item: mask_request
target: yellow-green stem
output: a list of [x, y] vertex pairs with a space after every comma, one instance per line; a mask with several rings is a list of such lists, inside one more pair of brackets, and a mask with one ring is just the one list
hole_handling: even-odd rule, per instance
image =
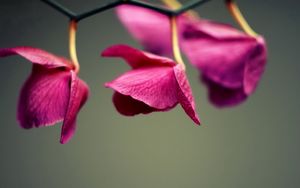
[[173, 54], [175, 61], [179, 64], [181, 64], [184, 68], [185, 70], [185, 65], [181, 55], [180, 50], [178, 36], [178, 32], [176, 20], [176, 16], [172, 16], [170, 19], [171, 25], [172, 44]]
[[234, 18], [236, 21], [244, 31], [246, 33], [251, 36], [256, 37], [258, 35], [249, 25], [240, 11], [237, 5], [234, 1], [235, 0], [227, 0], [226, 3], [227, 7], [231, 14]]
[[[161, 0], [165, 5], [174, 10], [178, 9], [182, 7], [182, 5], [179, 1], [175, 0]], [[196, 18], [199, 18], [199, 16], [195, 11], [191, 10], [190, 10], [186, 12], [189, 16]]]
[[77, 56], [76, 47], [76, 38], [77, 22], [75, 20], [71, 20], [69, 26], [69, 49], [70, 57], [72, 61], [75, 68], [75, 72], [78, 73], [80, 68], [80, 67]]
[[176, 0], [161, 0], [164, 4], [173, 9], [177, 9], [181, 7], [183, 5], [181, 3]]

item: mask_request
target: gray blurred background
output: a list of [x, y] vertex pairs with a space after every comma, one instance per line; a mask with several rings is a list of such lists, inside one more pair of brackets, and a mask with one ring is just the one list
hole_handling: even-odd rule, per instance
[[[179, 106], [167, 113], [153, 113], [149, 115], [141, 115], [130, 118], [118, 115], [111, 101], [112, 90], [103, 88], [104, 82], [111, 80], [130, 68], [119, 59], [101, 59], [99, 53], [108, 46], [118, 43], [125, 43], [141, 48], [120, 24], [112, 10], [89, 18], [79, 23], [77, 43], [79, 60], [81, 64], [80, 77], [88, 83], [92, 93], [89, 100], [78, 116], [78, 129], [73, 139], [66, 145], [59, 144], [59, 140], [61, 124], [46, 128], [23, 130], [18, 125], [15, 117], [17, 99], [20, 87], [30, 72], [31, 66], [27, 61], [17, 56], [0, 59], [0, 181], [0, 188], [60, 188], [64, 187], [81, 188], [85, 187], [92, 188], [100, 187], [111, 188], [233, 188], [267, 188], [300, 187], [300, 119], [299, 110], [300, 106], [299, 61], [299, 32], [300, 1], [295, 0], [238, 0], [241, 10], [255, 30], [264, 35], [268, 43], [269, 56], [267, 69], [255, 94], [249, 98], [247, 102], [235, 108], [219, 109], [209, 104], [205, 87], [198, 82], [198, 72], [188, 65], [187, 70], [197, 105], [197, 110], [205, 127], [196, 127]], [[68, 57], [68, 19], [53, 9], [38, 0], [0, 0], [0, 47], [11, 47], [25, 45], [41, 48], [56, 54]], [[204, 17], [230, 23], [234, 23], [221, 0], [213, 0], [196, 10]], [[76, 12], [85, 11], [110, 0], [57, 0]]]

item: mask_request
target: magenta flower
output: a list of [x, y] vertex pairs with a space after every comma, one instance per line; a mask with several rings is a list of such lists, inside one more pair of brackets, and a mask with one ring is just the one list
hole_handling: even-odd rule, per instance
[[200, 124], [200, 121], [196, 112], [192, 92], [183, 67], [179, 64], [176, 64], [173, 60], [163, 57], [158, 56], [123, 45], [116, 45], [111, 47], [110, 47], [103, 51], [102, 56], [107, 57], [118, 57], [122, 58], [130, 65], [132, 69], [114, 80], [105, 84], [106, 87], [112, 88], [115, 92], [113, 98], [113, 102], [119, 113], [128, 116], [132, 116], [140, 113], [145, 114], [155, 111], [165, 111], [173, 109], [179, 102], [187, 114], [196, 124]]
[[223, 106], [234, 105], [245, 100], [248, 96], [254, 92], [265, 68], [267, 54], [264, 39], [261, 37], [252, 37], [235, 29], [230, 26], [213, 22], [211, 21], [200, 20], [187, 22], [184, 27], [182, 46], [185, 53], [192, 64], [202, 72], [202, 79], [209, 89], [210, 98], [213, 103], [218, 106]]
[[[243, 101], [254, 92], [261, 77], [264, 71], [267, 56], [266, 47], [263, 37], [259, 36], [250, 36], [230, 26], [203, 19], [199, 19], [185, 14], [177, 18], [177, 22], [179, 29], [179, 36], [181, 47], [189, 60], [202, 74], [202, 80], [208, 86], [211, 102], [219, 107], [224, 106], [229, 106], [237, 104]], [[121, 21], [134, 37], [144, 45], [146, 49], [156, 53], [169, 55], [171, 51], [170, 21], [166, 16], [151, 10], [143, 8], [128, 5], [124, 5], [117, 8], [117, 13]]]
[[22, 128], [29, 129], [35, 127], [51, 126], [58, 122], [63, 121], [60, 142], [63, 144], [68, 142], [72, 137], [75, 131], [77, 114], [88, 98], [89, 89], [85, 82], [78, 77], [74, 66], [71, 61], [51, 54], [40, 49], [29, 47], [16, 47], [14, 48], [8, 48], [0, 49], [0, 57], [3, 57], [11, 55], [19, 55], [33, 63], [32, 73], [26, 81], [23, 86], [20, 93], [18, 105], [17, 118]]

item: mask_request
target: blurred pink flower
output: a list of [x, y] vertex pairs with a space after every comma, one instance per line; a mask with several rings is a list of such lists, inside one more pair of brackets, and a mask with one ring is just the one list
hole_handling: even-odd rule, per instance
[[146, 50], [159, 55], [172, 55], [172, 50], [170, 21], [168, 17], [155, 11], [148, 9], [136, 6], [130, 5], [121, 5], [116, 8], [116, 12], [118, 17], [127, 29], [133, 36], [136, 39], [144, 46]]
[[243, 101], [254, 92], [263, 73], [266, 63], [267, 54], [265, 42], [262, 37], [252, 37], [230, 26], [205, 20], [191, 20], [184, 24], [181, 43], [184, 51], [191, 63], [202, 72], [202, 79], [209, 89], [210, 98], [213, 103], [218, 106], [228, 106], [237, 104]]
[[112, 88], [115, 92], [113, 97], [113, 101], [116, 108], [122, 115], [131, 116], [141, 113], [146, 114], [155, 111], [166, 111], [175, 107], [179, 102], [187, 114], [196, 124], [201, 124], [196, 111], [191, 89], [182, 65], [176, 63], [171, 59], [154, 55], [125, 45], [116, 45], [106, 49], [102, 52], [102, 56], [107, 57], [118, 57], [122, 58], [130, 65], [132, 69], [114, 80], [105, 84], [106, 87]]
[[20, 93], [18, 105], [17, 118], [21, 127], [27, 129], [35, 127], [51, 126], [58, 122], [63, 121], [60, 142], [63, 144], [68, 142], [72, 137], [75, 132], [77, 114], [86, 101], [88, 97], [89, 90], [87, 85], [85, 82], [78, 78], [77, 74], [74, 70], [75, 68], [69, 60], [54, 55], [40, 49], [29, 47], [16, 47], [14, 48], [8, 48], [0, 49], [0, 57], [3, 57], [13, 55], [19, 55], [33, 63], [32, 73], [26, 81], [23, 86]]
[[[177, 22], [179, 30], [179, 34], [180, 44], [184, 52], [191, 63], [194, 66], [202, 73], [202, 80], [208, 87], [210, 99], [213, 104], [220, 107], [235, 105], [243, 101], [253, 93], [264, 71], [267, 56], [266, 45], [262, 36], [254, 37], [250, 36], [228, 25], [189, 16], [187, 13], [177, 18]], [[146, 49], [154, 53], [166, 55], [170, 55], [172, 51], [171, 48], [171, 40], [170, 21], [168, 17], [152, 10], [129, 5], [123, 5], [117, 8], [118, 17], [133, 36], [144, 45]]]

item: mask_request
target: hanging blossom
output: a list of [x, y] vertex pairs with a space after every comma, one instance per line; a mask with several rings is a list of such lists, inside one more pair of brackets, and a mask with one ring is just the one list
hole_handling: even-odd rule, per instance
[[[75, 47], [70, 48], [73, 61], [57, 56], [40, 49], [31, 47], [16, 47], [14, 48], [6, 48], [0, 49], [0, 57], [3, 57], [13, 55], [19, 55], [30, 61], [33, 64], [31, 73], [29, 77], [25, 82], [20, 92], [17, 113], [17, 118], [22, 128], [29, 129], [35, 127], [51, 126], [59, 122], [63, 121], [60, 142], [63, 144], [67, 143], [72, 137], [74, 135], [76, 127], [76, 120], [77, 114], [88, 98], [89, 90], [87, 84], [78, 77], [79, 66], [75, 52]], [[74, 30], [76, 26], [75, 22], [71, 22], [70, 33], [70, 46], [74, 45], [75, 41]]]
[[194, 101], [191, 89], [185, 73], [184, 66], [181, 64], [177, 64], [171, 59], [159, 56], [149, 53], [124, 45], [116, 45], [106, 49], [102, 52], [102, 56], [107, 57], [118, 57], [122, 58], [131, 66], [132, 70], [128, 71], [114, 80], [105, 84], [105, 86], [114, 90], [115, 92], [113, 96], [113, 102], [117, 110], [122, 114], [128, 116], [132, 116], [140, 113], [145, 114], [156, 111], [167, 111], [175, 107], [179, 103], [188, 115], [196, 124], [200, 124], [200, 121], [196, 112]]
[[[201, 73], [201, 80], [207, 85], [211, 102], [218, 107], [230, 106], [238, 104], [243, 101], [254, 92], [261, 77], [264, 71], [266, 60], [266, 45], [263, 37], [254, 33], [244, 20], [235, 4], [229, 1], [228, 6], [237, 20], [244, 29], [246, 33], [240, 31], [228, 25], [196, 17], [191, 14], [185, 14], [177, 17], [177, 22], [179, 29], [179, 35], [180, 45], [192, 65], [196, 67]], [[167, 16], [148, 9], [127, 5], [123, 5], [117, 8], [117, 14], [121, 21], [133, 36], [144, 45], [147, 50], [159, 54], [169, 55], [172, 51], [170, 39], [170, 24]]]

